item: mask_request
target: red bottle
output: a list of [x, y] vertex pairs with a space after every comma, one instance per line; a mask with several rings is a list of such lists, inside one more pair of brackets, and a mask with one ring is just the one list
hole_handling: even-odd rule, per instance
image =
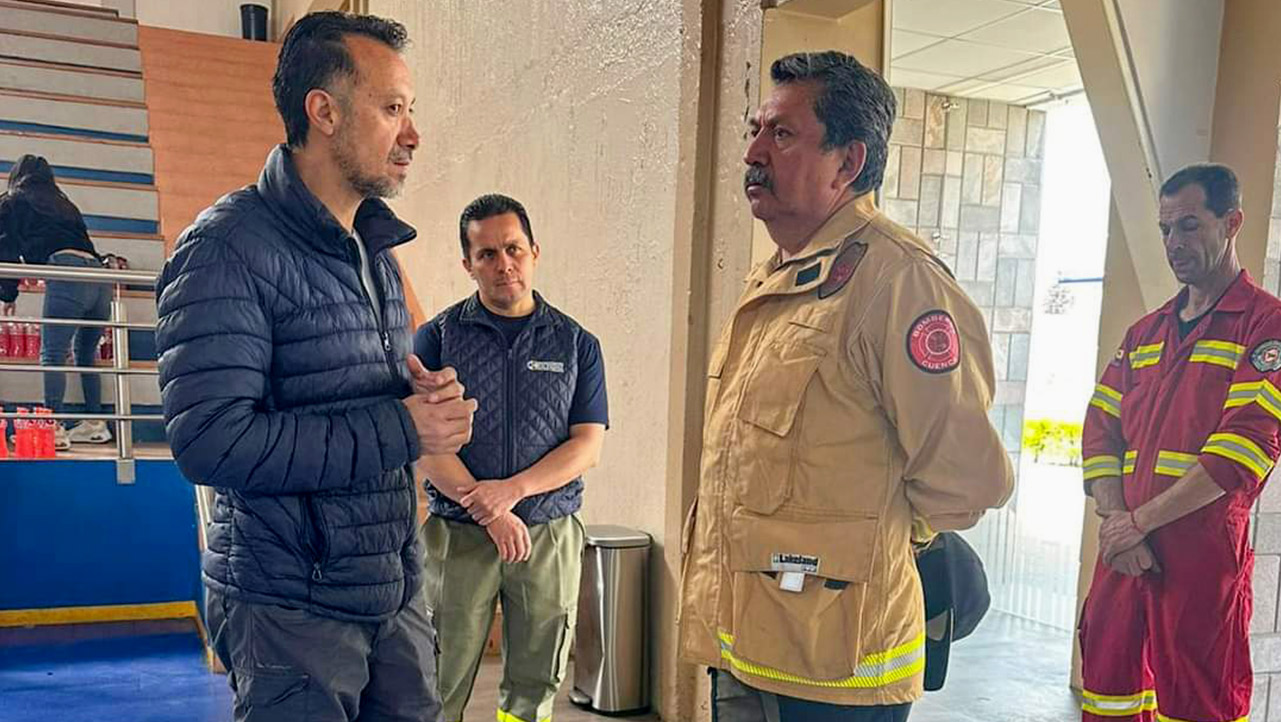
[[8, 424], [7, 419], [0, 418], [0, 459], [5, 459], [9, 456], [7, 439], [6, 434]]
[[0, 325], [0, 360], [11, 357], [11, 343], [10, 324], [4, 323]]
[[34, 360], [39, 358], [41, 346], [40, 327], [35, 324], [26, 324], [25, 353], [26, 358]]
[[[43, 459], [51, 459], [56, 457], [55, 438], [55, 426], [58, 422], [52, 419], [36, 419], [34, 423], [37, 441], [36, 457]], [[47, 415], [52, 414], [52, 410], [44, 407], [39, 407], [34, 411], [38, 415]]]
[[[22, 459], [34, 458], [34, 453], [29, 426], [30, 422], [28, 419], [19, 418], [15, 419], [14, 426], [15, 430], [14, 435], [15, 457]], [[23, 407], [17, 407], [15, 411], [19, 414], [24, 414], [29, 413], [29, 410]]]

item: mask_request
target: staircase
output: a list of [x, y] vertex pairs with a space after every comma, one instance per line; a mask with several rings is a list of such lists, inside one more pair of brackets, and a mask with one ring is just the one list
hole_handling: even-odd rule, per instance
[[[269, 84], [279, 46], [144, 26], [114, 10], [51, 0], [0, 0], [0, 190], [16, 158], [28, 152], [48, 158], [61, 187], [82, 211], [98, 251], [127, 257], [133, 269], [159, 271], [172, 244], [198, 213], [222, 195], [254, 181], [269, 151], [285, 135], [274, 109]], [[0, 650], [5, 629], [30, 625], [195, 617], [200, 594], [196, 495], [170, 458], [158, 423], [134, 424], [137, 479], [123, 485], [112, 464], [116, 448], [76, 446], [55, 463], [9, 459], [0, 463], [0, 480], [6, 504], [0, 506], [0, 525], [14, 543], [0, 559]], [[5, 370], [4, 364], [30, 361], [0, 358], [0, 406], [33, 405], [42, 401], [43, 385], [38, 374]], [[130, 376], [134, 413], [157, 413], [160, 401], [155, 376]], [[155, 322], [154, 294], [149, 290], [122, 292], [128, 322]], [[154, 364], [153, 333], [130, 331], [131, 366]], [[18, 316], [40, 317], [44, 298], [41, 290], [24, 289], [18, 299]], [[65, 399], [72, 408], [82, 401], [80, 385], [72, 379]], [[104, 377], [104, 405], [114, 406], [112, 376]]]
[[[0, 173], [6, 176], [14, 161], [25, 152], [48, 158], [62, 188], [82, 212], [99, 253], [123, 255], [134, 269], [159, 271], [178, 236], [202, 210], [225, 194], [255, 181], [270, 150], [285, 137], [275, 109], [270, 85], [279, 45], [139, 25], [112, 9], [51, 0], [0, 0]], [[4, 373], [0, 358], [0, 406], [39, 402], [43, 386], [32, 374]], [[125, 292], [128, 321], [155, 321], [155, 301], [150, 291]], [[134, 405], [143, 409], [160, 404], [154, 378], [131, 378]], [[131, 332], [130, 351], [134, 362], [155, 358], [152, 334]], [[18, 315], [39, 317], [43, 300], [40, 292], [24, 292], [19, 298]], [[73, 406], [81, 402], [79, 383], [69, 383], [66, 401]], [[156, 429], [134, 431], [139, 441], [161, 441]], [[112, 403], [111, 383], [104, 383], [104, 403]]]

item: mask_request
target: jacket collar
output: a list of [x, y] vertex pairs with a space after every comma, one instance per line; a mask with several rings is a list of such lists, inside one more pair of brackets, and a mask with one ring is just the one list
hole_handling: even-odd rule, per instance
[[[275, 214], [294, 235], [323, 253], [348, 258], [351, 237], [324, 205], [309, 190], [298, 175], [291, 151], [283, 144], [273, 149], [263, 169], [257, 184], [258, 193]], [[383, 200], [370, 198], [362, 202], [357, 210], [354, 224], [371, 257], [383, 251], [414, 239], [417, 234], [413, 227], [399, 220]]]
[[[1243, 269], [1229, 286], [1209, 313], [1217, 313], [1222, 312], [1237, 313], [1247, 310], [1256, 293], [1258, 288], [1247, 270]], [[1159, 315], [1168, 316], [1177, 315], [1178, 311], [1184, 306], [1189, 293], [1186, 285], [1178, 294], [1163, 305], [1158, 311]]]
[[837, 253], [847, 241], [858, 236], [878, 213], [873, 198], [873, 194], [869, 192], [850, 201], [836, 210], [815, 233], [800, 254], [786, 261], [781, 260], [781, 254], [777, 249], [769, 260], [758, 265], [748, 278], [749, 288], [760, 287], [762, 293], [779, 293], [806, 292], [818, 287], [827, 280], [833, 268]]
[[[488, 316], [478, 291], [464, 301], [459, 318], [464, 323], [483, 325], [493, 327], [494, 325]], [[555, 320], [551, 310], [551, 306], [547, 304], [539, 292], [535, 290], [533, 293], [535, 302], [535, 309], [530, 318], [529, 327], [536, 327], [544, 325], [550, 325]]]

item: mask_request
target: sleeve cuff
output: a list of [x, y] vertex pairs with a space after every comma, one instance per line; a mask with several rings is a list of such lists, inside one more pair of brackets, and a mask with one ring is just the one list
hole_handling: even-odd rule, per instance
[[415, 425], [408, 409], [402, 401], [393, 399], [392, 403], [398, 415], [407, 450], [407, 463], [413, 463], [421, 457], [421, 448]]

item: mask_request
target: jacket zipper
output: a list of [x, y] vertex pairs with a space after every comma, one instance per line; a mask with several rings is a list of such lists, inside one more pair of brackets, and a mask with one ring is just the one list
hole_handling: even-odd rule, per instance
[[308, 527], [306, 532], [308, 536], [308, 546], [312, 546], [311, 535], [311, 529], [314, 525], [318, 532], [319, 548], [311, 549], [313, 557], [313, 566], [311, 578], [316, 582], [321, 582], [323, 578], [323, 568], [328, 562], [328, 544], [325, 532], [324, 517], [318, 506], [314, 507], [315, 501], [314, 495], [308, 495], [304, 509], [307, 515]]
[[[348, 254], [357, 272], [357, 281], [362, 294], [373, 314], [376, 328], [379, 336], [385, 360], [394, 378], [399, 374], [392, 352], [393, 348], [380, 311], [376, 302], [372, 297], [364, 281], [364, 273], [365, 269], [359, 249], [352, 248]], [[312, 578], [319, 583], [323, 577], [322, 566], [327, 563], [328, 549], [327, 543], [323, 558], [314, 564]], [[379, 281], [377, 273], [376, 254], [369, 257], [370, 268], [369, 272], [371, 282], [377, 287]], [[353, 236], [349, 236], [353, 243], [362, 242]], [[323, 529], [322, 523], [322, 538], [324, 538]]]
[[[385, 328], [382, 316], [376, 302], [370, 295], [364, 283], [364, 267], [359, 250], [353, 248], [354, 257], [352, 261], [356, 268], [358, 276], [357, 280], [363, 296], [374, 315], [375, 324], [379, 335], [385, 359], [393, 375], [398, 375], [397, 367], [392, 356], [392, 346], [389, 334]], [[370, 257], [370, 267], [369, 271], [371, 280], [376, 286], [378, 283], [376, 257]], [[349, 237], [356, 243], [361, 242], [353, 237]]]
[[514, 348], [508, 348], [506, 356], [506, 372], [505, 407], [506, 411], [504, 420], [506, 437], [504, 447], [504, 470], [505, 478], [513, 475], [512, 466], [514, 462], [514, 434], [511, 420], [514, 414], [513, 402], [514, 398], [514, 371], [513, 366]]

